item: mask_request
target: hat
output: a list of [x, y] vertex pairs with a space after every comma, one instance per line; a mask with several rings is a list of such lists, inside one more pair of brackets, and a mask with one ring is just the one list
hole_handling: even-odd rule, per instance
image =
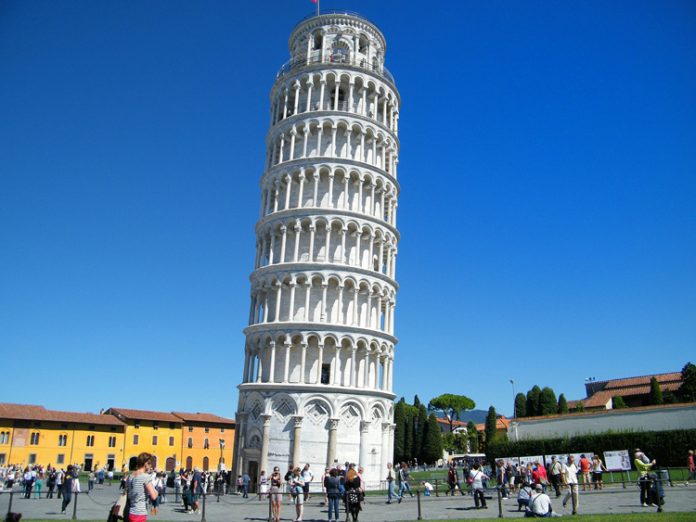
[[540, 484], [536, 484], [535, 489], [539, 491], [543, 491], [543, 486]]

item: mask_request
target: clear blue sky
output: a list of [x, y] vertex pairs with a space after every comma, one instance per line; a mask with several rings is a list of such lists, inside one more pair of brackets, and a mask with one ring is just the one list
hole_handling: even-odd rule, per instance
[[[379, 24], [388, 39], [387, 61], [402, 94], [398, 277], [396, 394], [427, 399], [444, 392], [466, 393], [481, 407], [512, 413], [511, 377], [524, 392], [537, 382], [579, 399], [585, 377], [607, 378], [679, 370], [696, 353], [696, 3], [689, 1], [607, 1], [567, 2], [451, 1], [431, 2], [324, 0], [321, 7], [355, 9]], [[243, 328], [247, 320], [265, 136], [269, 122], [269, 94], [277, 69], [288, 59], [287, 38], [296, 22], [315, 8], [309, 0], [252, 2], [138, 1], [39, 1], [0, 2], [0, 348], [3, 401], [43, 404], [52, 408], [91, 411], [110, 406], [234, 414], [243, 361]]]

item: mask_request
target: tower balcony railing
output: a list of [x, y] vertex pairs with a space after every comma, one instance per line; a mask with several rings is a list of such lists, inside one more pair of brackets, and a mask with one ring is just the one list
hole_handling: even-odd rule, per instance
[[350, 59], [347, 55], [334, 53], [323, 58], [320, 56], [310, 56], [309, 59], [306, 58], [291, 60], [285, 63], [278, 72], [277, 79], [281, 78], [291, 73], [296, 72], [304, 68], [319, 64], [323, 64], [347, 66], [366, 70], [374, 73], [384, 78], [392, 84], [395, 84], [393, 76], [385, 66], [372, 64], [367, 60], [362, 58], [358, 60]]

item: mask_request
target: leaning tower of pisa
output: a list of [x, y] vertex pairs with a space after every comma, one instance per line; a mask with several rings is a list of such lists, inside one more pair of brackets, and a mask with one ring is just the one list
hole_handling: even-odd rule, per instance
[[386, 41], [377, 27], [360, 15], [343, 12], [325, 12], [300, 21], [289, 37], [290, 61], [281, 68], [271, 91], [271, 117], [265, 168], [261, 181], [260, 216], [256, 226], [256, 256], [251, 281], [251, 305], [246, 336], [244, 368], [237, 415], [235, 472], [257, 477], [260, 471], [309, 463], [317, 479], [325, 466], [348, 461], [364, 466], [367, 483], [377, 485], [393, 452], [393, 407], [394, 315], [396, 290], [395, 265], [399, 234], [396, 230], [399, 100], [393, 77], [384, 66]]

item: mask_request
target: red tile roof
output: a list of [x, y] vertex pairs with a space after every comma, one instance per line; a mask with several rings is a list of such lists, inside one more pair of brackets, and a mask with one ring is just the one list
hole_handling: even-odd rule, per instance
[[49, 410], [42, 406], [5, 403], [0, 403], [0, 418], [31, 421], [45, 421], [65, 423], [73, 423], [114, 426], [123, 426], [123, 423], [113, 415], [59, 411], [57, 410]]
[[164, 422], [182, 423], [182, 419], [170, 413], [142, 410], [119, 408], [110, 408], [106, 411], [115, 415], [123, 419], [132, 420], [146, 420]]
[[221, 424], [235, 426], [237, 422], [233, 419], [225, 418], [209, 413], [201, 413], [171, 412], [185, 422], [193, 423], [216, 424]]
[[627, 388], [644, 385], [648, 387], [648, 393], [649, 391], [649, 386], [652, 378], [655, 377], [660, 384], [673, 383], [680, 385], [682, 381], [682, 377], [681, 372], [672, 372], [668, 373], [651, 375], [618, 379], [607, 380], [603, 390]]

